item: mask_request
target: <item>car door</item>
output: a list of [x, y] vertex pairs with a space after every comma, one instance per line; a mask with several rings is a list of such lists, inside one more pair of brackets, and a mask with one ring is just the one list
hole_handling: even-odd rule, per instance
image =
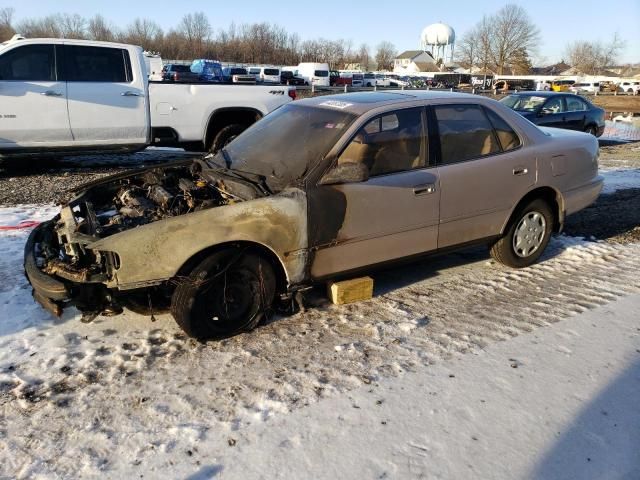
[[539, 110], [535, 123], [540, 126], [562, 128], [566, 128], [565, 122], [566, 120], [565, 109], [566, 109], [564, 100], [562, 96], [555, 96], [548, 99]]
[[[67, 44], [64, 48], [66, 73], [68, 84], [68, 106], [71, 131], [77, 145], [115, 145], [119, 144], [132, 145], [143, 145], [147, 143], [148, 131], [148, 107], [145, 93], [147, 82], [144, 77], [137, 58], [132, 59], [127, 49], [115, 47], [93, 46]], [[132, 63], [137, 68], [132, 70]]]
[[438, 171], [440, 186], [440, 213], [438, 241], [438, 248], [444, 248], [498, 235], [511, 210], [536, 181], [536, 158], [523, 145], [515, 130], [495, 111], [475, 104], [435, 105], [429, 113], [439, 140], [438, 161]]
[[583, 100], [576, 96], [567, 96], [565, 99], [566, 106], [565, 119], [565, 128], [580, 131], [584, 131], [586, 124], [588, 106]]
[[58, 47], [52, 44], [25, 44], [6, 51], [0, 56], [0, 149], [17, 149], [33, 147], [58, 146], [69, 144], [72, 140], [67, 110], [67, 84], [59, 78], [57, 69], [58, 59]]
[[337, 185], [318, 185], [309, 191], [309, 243], [314, 256], [311, 269], [312, 277], [318, 278], [435, 249], [437, 244], [439, 197], [437, 169], [427, 165], [427, 147], [424, 134], [424, 109], [420, 107], [392, 111], [376, 117], [368, 122], [360, 129], [337, 159], [336, 165], [352, 162], [365, 164], [370, 176], [367, 181]]

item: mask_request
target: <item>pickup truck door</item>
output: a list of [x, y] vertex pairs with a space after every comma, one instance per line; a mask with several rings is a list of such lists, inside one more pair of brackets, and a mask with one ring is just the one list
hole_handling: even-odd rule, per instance
[[125, 48], [64, 44], [65, 70], [67, 82], [69, 119], [72, 133], [76, 145], [147, 145], [150, 133], [146, 75], [138, 57]]
[[59, 47], [52, 44], [27, 44], [5, 51], [0, 57], [0, 150], [46, 147], [69, 144], [72, 140], [67, 111], [67, 97], [66, 82], [59, 80], [57, 68]]

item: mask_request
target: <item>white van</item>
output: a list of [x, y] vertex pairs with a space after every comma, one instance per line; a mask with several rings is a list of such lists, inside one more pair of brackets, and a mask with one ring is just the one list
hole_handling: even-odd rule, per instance
[[303, 62], [298, 65], [298, 76], [302, 77], [309, 85], [322, 86], [330, 86], [329, 67], [327, 63], [323, 63]]
[[263, 83], [271, 83], [280, 84], [280, 69], [276, 67], [260, 67], [260, 81]]
[[569, 86], [569, 91], [576, 93], [595, 93], [600, 91], [600, 82], [581, 82], [579, 83], [574, 83], [570, 88]]
[[162, 81], [163, 79], [162, 75], [163, 63], [162, 59], [160, 55], [145, 51], [143, 52], [145, 63], [146, 70], [149, 81]]

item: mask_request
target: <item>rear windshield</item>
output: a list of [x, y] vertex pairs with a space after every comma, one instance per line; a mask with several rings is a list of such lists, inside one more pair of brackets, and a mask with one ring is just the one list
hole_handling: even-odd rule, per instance
[[361, 80], [363, 79], [363, 75], [361, 74], [353, 74], [352, 78], [355, 80]]
[[190, 66], [186, 65], [172, 65], [171, 68], [172, 71], [181, 72], [190, 72]]
[[279, 73], [280, 73], [278, 69], [264, 69], [264, 74], [267, 75], [279, 75]]
[[329, 76], [329, 71], [325, 70], [315, 70], [314, 72], [314, 76], [321, 77], [325, 77]]
[[[277, 109], [254, 124], [223, 149], [231, 163], [229, 167], [233, 170], [255, 173], [264, 176], [267, 184], [272, 192], [278, 192], [300, 179], [325, 156], [357, 116], [339, 109], [303, 106], [290, 103]], [[220, 152], [209, 161], [219, 166], [225, 166], [224, 154]]]
[[293, 77], [293, 73], [290, 71], [283, 71], [282, 73], [281, 71], [281, 76], [287, 78], [291, 78]]

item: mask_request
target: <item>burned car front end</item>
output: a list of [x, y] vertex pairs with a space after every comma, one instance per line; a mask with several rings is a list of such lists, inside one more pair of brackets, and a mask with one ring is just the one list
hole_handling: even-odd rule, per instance
[[[268, 192], [259, 186], [247, 181], [225, 177], [202, 161], [189, 161], [114, 176], [84, 186], [64, 205], [56, 217], [41, 224], [32, 231], [25, 247], [24, 267], [36, 300], [54, 315], [60, 315], [65, 306], [72, 304], [83, 310], [104, 313], [121, 311], [121, 292], [158, 285], [165, 281], [175, 268], [169, 258], [160, 256], [149, 266], [139, 265], [139, 278], [133, 281], [120, 274], [122, 265], [121, 255], [130, 264], [135, 257], [144, 256], [143, 251], [165, 229], [157, 227], [164, 221], [180, 218], [222, 206], [235, 204], [267, 196]], [[169, 263], [168, 273], [159, 274], [153, 264], [160, 262]]]

